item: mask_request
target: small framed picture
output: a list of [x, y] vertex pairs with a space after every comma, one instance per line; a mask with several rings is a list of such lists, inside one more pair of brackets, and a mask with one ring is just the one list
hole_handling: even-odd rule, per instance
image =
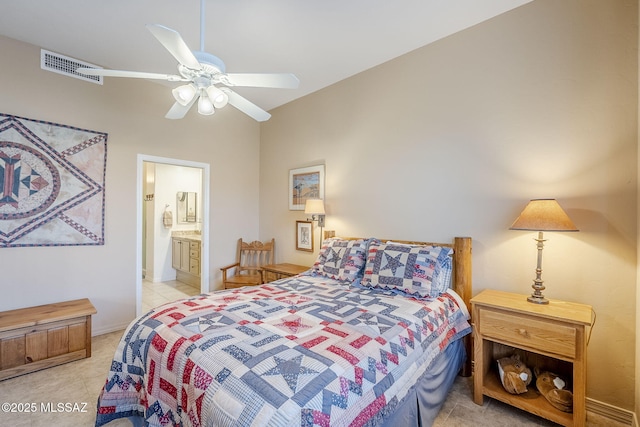
[[306, 251], [313, 252], [314, 248], [313, 239], [313, 221], [305, 221], [297, 220], [296, 223], [296, 250]]
[[291, 169], [289, 173], [289, 187], [288, 192], [289, 206], [289, 210], [305, 210], [306, 199], [324, 199], [324, 189], [325, 169], [324, 165], [319, 165], [303, 168]]

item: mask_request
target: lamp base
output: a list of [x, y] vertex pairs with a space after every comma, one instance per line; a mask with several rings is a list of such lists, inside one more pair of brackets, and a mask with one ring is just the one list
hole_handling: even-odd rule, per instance
[[527, 299], [527, 301], [537, 304], [547, 304], [550, 302], [543, 296], [542, 292], [545, 288], [544, 283], [541, 277], [542, 271], [542, 254], [544, 243], [543, 232], [539, 230], [537, 239], [535, 239], [537, 243], [537, 260], [536, 277], [532, 286], [534, 292]]
[[[540, 275], [534, 280], [534, 284], [532, 286], [533, 292], [527, 299], [529, 302], [537, 304], [548, 304], [549, 300], [545, 298], [542, 292], [545, 288], [543, 282], [540, 278]], [[539, 272], [542, 270], [536, 270]]]
[[542, 295], [538, 296], [534, 294], [533, 294], [527, 298], [527, 301], [537, 304], [549, 304], [549, 300], [548, 300], [543, 296]]

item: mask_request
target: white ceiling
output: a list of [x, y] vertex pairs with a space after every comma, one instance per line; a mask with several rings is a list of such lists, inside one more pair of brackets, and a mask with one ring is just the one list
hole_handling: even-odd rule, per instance
[[[507, 11], [533, 0], [322, 0], [205, 0], [205, 50], [221, 58], [226, 64], [227, 72], [292, 72], [301, 80], [299, 90], [240, 88], [238, 92], [266, 110], [276, 107]], [[176, 61], [144, 26], [149, 23], [160, 24], [178, 31], [192, 50], [200, 50], [200, 0], [0, 0], [0, 34], [106, 68], [172, 74], [176, 73]]]

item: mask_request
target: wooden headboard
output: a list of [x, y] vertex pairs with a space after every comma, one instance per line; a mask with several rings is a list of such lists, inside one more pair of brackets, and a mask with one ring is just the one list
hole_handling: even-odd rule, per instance
[[[453, 248], [453, 261], [452, 288], [463, 300], [470, 314], [471, 308], [470, 300], [472, 297], [472, 238], [468, 237], [455, 237], [452, 243], [410, 241], [393, 239], [378, 239], [383, 242], [390, 241], [407, 244], [426, 246], [430, 245], [448, 247]], [[470, 376], [472, 372], [471, 361], [473, 353], [471, 335], [464, 336], [464, 341], [467, 357], [466, 361], [460, 373], [463, 376]], [[331, 231], [325, 231], [324, 238], [335, 237], [335, 232]], [[360, 239], [359, 237], [339, 237], [344, 239], [351, 240]]]

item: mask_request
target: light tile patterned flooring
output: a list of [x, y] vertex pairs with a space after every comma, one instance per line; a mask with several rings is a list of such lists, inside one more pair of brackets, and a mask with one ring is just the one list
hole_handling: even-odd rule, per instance
[[[464, 378], [458, 376], [439, 414], [434, 423], [433, 427], [516, 427], [542, 426], [551, 427], [560, 425], [533, 415], [496, 400], [485, 397], [482, 407], [473, 403], [473, 384], [472, 377]], [[628, 424], [619, 423], [595, 414], [588, 412], [586, 426], [591, 427], [624, 427]]]
[[200, 294], [199, 288], [179, 281], [170, 281], [155, 283], [144, 280], [142, 283], [142, 309], [143, 313], [148, 311], [155, 307], [164, 303], [191, 296]]
[[[103, 335], [93, 337], [92, 346], [92, 357], [0, 382], [0, 404], [4, 403], [15, 404], [13, 409], [21, 409], [21, 412], [6, 412], [4, 406], [0, 407], [0, 426], [25, 427], [53, 426], [60, 427], [87, 427], [95, 425], [95, 410], [97, 397], [105, 381], [111, 360], [123, 331], [119, 331]], [[488, 398], [482, 406], [475, 405], [472, 400], [472, 379], [458, 377], [433, 427], [555, 426], [556, 424], [547, 421]], [[152, 283], [144, 281], [143, 286], [143, 310], [177, 299], [199, 294], [199, 289], [176, 281], [158, 283]], [[588, 413], [587, 425], [591, 427], [599, 426], [616, 427], [624, 426]], [[130, 427], [131, 423], [127, 420], [115, 420], [108, 427]], [[58, 404], [63, 404], [61, 409], [56, 412], [43, 410], [50, 408], [58, 409]], [[36, 411], [26, 413], [25, 407]]]

